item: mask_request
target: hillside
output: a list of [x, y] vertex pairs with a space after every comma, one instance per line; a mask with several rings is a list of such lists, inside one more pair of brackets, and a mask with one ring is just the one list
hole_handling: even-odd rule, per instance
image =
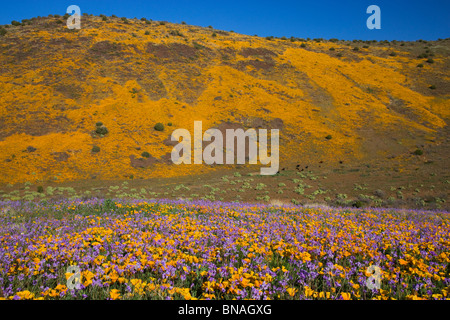
[[[326, 175], [333, 185], [361, 183], [368, 177], [378, 188], [392, 186], [391, 181], [397, 174], [403, 184], [411, 184], [410, 190], [422, 187], [441, 200], [448, 197], [448, 174], [449, 136], [450, 40], [403, 42], [374, 42], [287, 38], [266, 38], [181, 24], [109, 17], [83, 16], [81, 30], [68, 30], [62, 17], [49, 16], [31, 19], [22, 25], [8, 26], [0, 41], [0, 182], [6, 189], [26, 182], [45, 185], [84, 181], [190, 177], [230, 169], [235, 173], [237, 166], [173, 165], [170, 160], [171, 145], [167, 138], [175, 128], [193, 129], [194, 120], [203, 120], [203, 130], [214, 127], [280, 128], [280, 168], [295, 174], [296, 169], [308, 167]], [[99, 122], [108, 129], [105, 135], [95, 133]], [[155, 123], [164, 123], [164, 131], [154, 130]], [[343, 178], [339, 170], [347, 172], [352, 179]], [[256, 168], [248, 165], [249, 172], [257, 172]], [[290, 201], [294, 194], [281, 196]], [[99, 146], [99, 152], [92, 152], [94, 146]]]

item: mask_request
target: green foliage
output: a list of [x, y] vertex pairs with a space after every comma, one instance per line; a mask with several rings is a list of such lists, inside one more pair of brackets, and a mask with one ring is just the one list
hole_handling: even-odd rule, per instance
[[426, 60], [426, 62], [432, 64], [430, 63], [434, 63], [434, 60], [431, 58], [430, 58]]
[[18, 26], [23, 25], [19, 22], [14, 20], [10, 23], [14, 26]]
[[157, 123], [156, 125], [155, 123], [154, 129], [157, 131], [163, 131], [164, 129], [164, 125], [161, 123]]
[[415, 155], [423, 155], [423, 151], [420, 149], [416, 149], [414, 152]]
[[145, 151], [140, 155], [145, 158], [149, 158], [150, 156], [151, 155], [147, 152]]
[[332, 136], [331, 135], [327, 135], [325, 138], [328, 140], [332, 139]]
[[91, 150], [92, 153], [96, 153], [100, 152], [100, 147], [96, 146], [93, 146]]
[[102, 125], [103, 126], [97, 126], [96, 130], [94, 131], [98, 134], [101, 135], [105, 135], [109, 132], [107, 128], [106, 127]]
[[37, 192], [39, 193], [43, 193], [44, 191], [43, 185], [42, 187], [41, 185], [37, 187]]

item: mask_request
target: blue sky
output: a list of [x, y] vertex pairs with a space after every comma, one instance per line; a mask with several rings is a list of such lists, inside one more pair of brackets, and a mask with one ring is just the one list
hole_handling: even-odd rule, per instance
[[[401, 0], [382, 1], [378, 0], [346, 0], [248, 1], [240, 0], [216, 1], [212, 0], [206, 1], [190, 0], [186, 1], [160, 0], [155, 1], [133, 0], [124, 1], [112, 0], [76, 0], [66, 1], [58, 0], [46, 1], [24, 0], [22, 1], [2, 1], [0, 11], [0, 24], [7, 24], [12, 21], [51, 14], [64, 14], [68, 6], [74, 4], [80, 7], [82, 13], [103, 14], [109, 16], [114, 14], [120, 17], [137, 18], [145, 17], [157, 21], [161, 20], [178, 23], [184, 21], [189, 24], [201, 26], [212, 26], [217, 29], [262, 36], [293, 36], [303, 38], [334, 38], [350, 40], [356, 39], [369, 40], [416, 40], [420, 39], [431, 40], [450, 37], [450, 0], [409, 1]], [[369, 30], [366, 26], [366, 21], [369, 16], [366, 12], [367, 6], [374, 4], [381, 8], [381, 30]]]

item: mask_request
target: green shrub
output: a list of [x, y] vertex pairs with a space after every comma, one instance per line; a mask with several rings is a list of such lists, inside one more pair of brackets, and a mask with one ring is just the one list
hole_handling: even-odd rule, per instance
[[100, 152], [100, 147], [96, 146], [93, 146], [91, 151], [92, 153], [96, 153]]
[[423, 151], [420, 149], [416, 149], [414, 152], [415, 155], [423, 155]]
[[305, 48], [306, 46], [305, 42], [304, 44], [303, 42], [300, 46], [300, 47]]
[[354, 46], [353, 51], [359, 51], [359, 47], [355, 47]]
[[217, 37], [217, 35], [214, 31], [214, 33], [212, 33], [212, 37]]
[[102, 21], [108, 21], [108, 18], [105, 16], [103, 16], [102, 19]]
[[332, 139], [332, 136], [331, 135], [327, 135], [325, 138], [328, 140]]
[[166, 125], [170, 126], [174, 125], [170, 122]]
[[431, 85], [429, 88], [433, 90], [437, 88], [436, 87], [435, 85]]
[[328, 50], [333, 51], [335, 51], [335, 49], [336, 48], [332, 47]]
[[434, 60], [431, 58], [430, 58], [425, 61], [428, 63], [434, 63]]
[[102, 126], [104, 124], [101, 122], [97, 122], [96, 125], [98, 127]]
[[97, 134], [101, 135], [105, 135], [108, 133], [108, 129], [105, 126], [101, 125], [103, 126], [98, 126], [95, 131]]
[[357, 208], [361, 208], [363, 206], [363, 202], [362, 202], [358, 200], [354, 202], [353, 202], [352, 206]]
[[158, 24], [161, 25], [165, 25], [165, 22], [162, 21]]
[[154, 129], [157, 131], [163, 131], [164, 129], [164, 125], [161, 123], [157, 123], [156, 125], [155, 123]]
[[144, 152], [140, 155], [145, 158], [149, 158], [150, 156], [150, 154], [149, 153], [145, 151], [146, 152]]
[[18, 26], [23, 25], [19, 22], [14, 20], [10, 23], [14, 26]]
[[145, 31], [145, 35], [150, 35], [150, 32], [149, 31]]
[[388, 55], [392, 56], [396, 56], [397, 54], [394, 52], [392, 52]]
[[7, 32], [7, 30], [3, 28], [0, 28], [0, 36], [4, 36]]
[[43, 186], [38, 186], [37, 189], [38, 194], [39, 193], [43, 193], [44, 191], [44, 190]]
[[423, 68], [424, 65], [421, 63], [417, 65], [417, 67], [422, 68]]

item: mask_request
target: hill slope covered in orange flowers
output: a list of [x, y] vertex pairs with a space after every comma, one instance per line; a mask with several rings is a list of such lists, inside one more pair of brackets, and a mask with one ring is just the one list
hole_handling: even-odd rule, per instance
[[[444, 163], [448, 157], [449, 83], [449, 62], [450, 40], [405, 42], [373, 42], [286, 38], [266, 38], [194, 26], [134, 19], [82, 17], [82, 30], [68, 30], [62, 17], [50, 16], [28, 20], [24, 25], [3, 27], [6, 32], [0, 39], [0, 183], [67, 181], [93, 179], [110, 180], [115, 179], [187, 176], [217, 170], [219, 166], [209, 167], [203, 165], [175, 166], [170, 161], [172, 146], [166, 139], [176, 127], [193, 130], [193, 120], [203, 120], [203, 130], [213, 127], [241, 125], [245, 128], [280, 128], [280, 168], [294, 168], [297, 164], [320, 163], [322, 167], [350, 163], [377, 163], [400, 172], [415, 172], [418, 163]], [[99, 121], [109, 132], [104, 135], [95, 133]], [[155, 130], [154, 125], [159, 122], [165, 125], [163, 132]], [[94, 145], [100, 148], [99, 152], [92, 152]], [[142, 152], [147, 152], [151, 157], [143, 157]]]

